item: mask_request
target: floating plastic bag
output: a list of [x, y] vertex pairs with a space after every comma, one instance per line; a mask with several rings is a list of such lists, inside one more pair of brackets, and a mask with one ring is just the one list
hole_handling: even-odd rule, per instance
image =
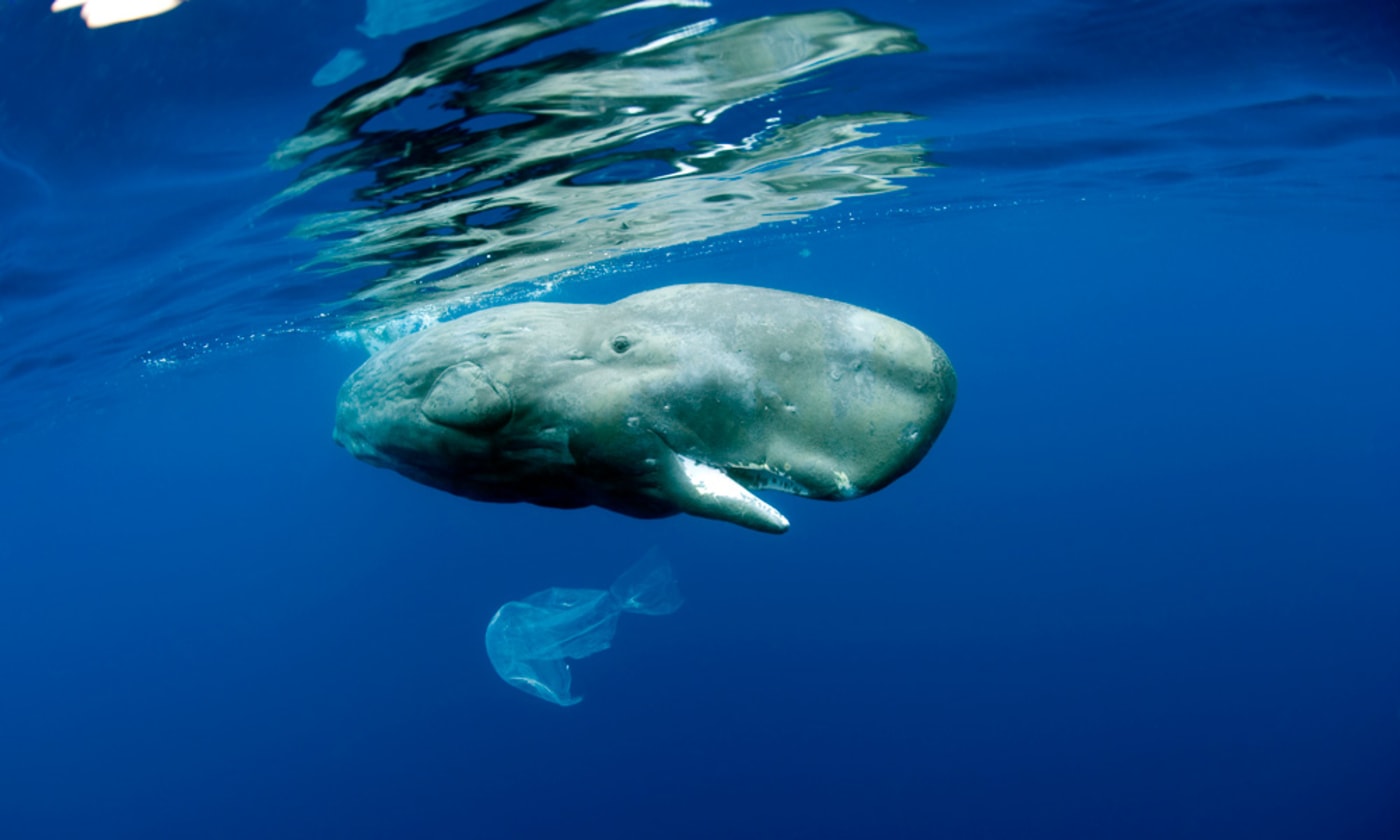
[[609, 648], [622, 612], [659, 616], [673, 612], [683, 604], [668, 562], [653, 550], [622, 574], [609, 590], [551, 588], [501, 606], [484, 634], [489, 659], [499, 675], [511, 686], [562, 706], [574, 705], [582, 698], [572, 696], [570, 667], [564, 659], [581, 659]]

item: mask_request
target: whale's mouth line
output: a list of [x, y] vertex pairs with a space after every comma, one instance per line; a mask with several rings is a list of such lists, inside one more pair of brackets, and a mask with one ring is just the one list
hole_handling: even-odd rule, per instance
[[665, 447], [677, 455], [699, 464], [721, 472], [746, 490], [753, 491], [775, 490], [793, 495], [806, 497], [812, 495], [812, 490], [783, 471], [777, 469], [767, 462], [718, 461], [704, 458], [695, 453], [682, 451], [671, 445], [663, 433], [655, 429], [649, 429]]
[[811, 490], [785, 472], [776, 469], [766, 462], [760, 463], [752, 463], [734, 462], [716, 466], [737, 482], [751, 490], [775, 490], [798, 496], [811, 496]]

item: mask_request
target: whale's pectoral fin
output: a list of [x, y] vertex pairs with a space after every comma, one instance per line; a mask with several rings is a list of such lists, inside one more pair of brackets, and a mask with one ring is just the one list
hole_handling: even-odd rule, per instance
[[757, 497], [720, 469], [668, 450], [669, 461], [662, 473], [662, 484], [669, 499], [685, 513], [729, 522], [767, 533], [782, 533], [788, 530], [789, 522], [778, 510]]
[[426, 418], [437, 424], [476, 434], [485, 434], [498, 430], [508, 422], [513, 410], [510, 392], [490, 377], [482, 368], [471, 362], [462, 362], [445, 370], [439, 375], [421, 404], [420, 409]]

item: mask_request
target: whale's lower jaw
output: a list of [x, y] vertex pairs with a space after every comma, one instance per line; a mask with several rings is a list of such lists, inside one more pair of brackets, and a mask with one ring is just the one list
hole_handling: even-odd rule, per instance
[[690, 514], [729, 522], [767, 533], [783, 533], [789, 529], [789, 521], [777, 509], [757, 497], [747, 488], [721, 468], [703, 463], [678, 453], [671, 453], [671, 462], [665, 476], [665, 485], [668, 497], [682, 511]]

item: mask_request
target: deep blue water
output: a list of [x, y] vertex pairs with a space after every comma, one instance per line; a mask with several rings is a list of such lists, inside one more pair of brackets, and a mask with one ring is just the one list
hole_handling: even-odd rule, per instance
[[[124, 837], [1400, 838], [1400, 287], [1400, 5], [1381, 2], [873, 2], [850, 6], [869, 18], [913, 29], [927, 51], [845, 61], [692, 129], [687, 141], [735, 142], [766, 120], [901, 110], [924, 118], [879, 129], [877, 143], [920, 145], [938, 169], [798, 219], [642, 253], [621, 246], [545, 298], [604, 301], [668, 283], [725, 280], [835, 297], [895, 315], [934, 336], [959, 369], [959, 402], [949, 425], [921, 467], [877, 495], [839, 505], [770, 495], [794, 524], [781, 538], [685, 517], [643, 522], [607, 512], [468, 503], [357, 462], [330, 441], [336, 388], [365, 355], [333, 336], [349, 316], [337, 303], [375, 279], [370, 268], [334, 274], [301, 269], [325, 243], [288, 235], [299, 219], [355, 206], [351, 190], [332, 187], [265, 209], [297, 174], [264, 165], [333, 96], [392, 68], [409, 45], [518, 8], [502, 1], [413, 32], [371, 40], [356, 31], [361, 4], [193, 1], [163, 17], [92, 32], [35, 2], [0, 2], [0, 555], [0, 838]], [[559, 709], [507, 687], [488, 665], [481, 634], [499, 604], [550, 586], [602, 587], [653, 546], [672, 560], [687, 603], [670, 617], [623, 617], [614, 648], [575, 666], [580, 705]], [[701, 16], [727, 22], [821, 5], [717, 0], [712, 10], [676, 9], [562, 37], [563, 49], [623, 50]], [[315, 71], [347, 45], [364, 51], [367, 68], [340, 86], [312, 87]]]

